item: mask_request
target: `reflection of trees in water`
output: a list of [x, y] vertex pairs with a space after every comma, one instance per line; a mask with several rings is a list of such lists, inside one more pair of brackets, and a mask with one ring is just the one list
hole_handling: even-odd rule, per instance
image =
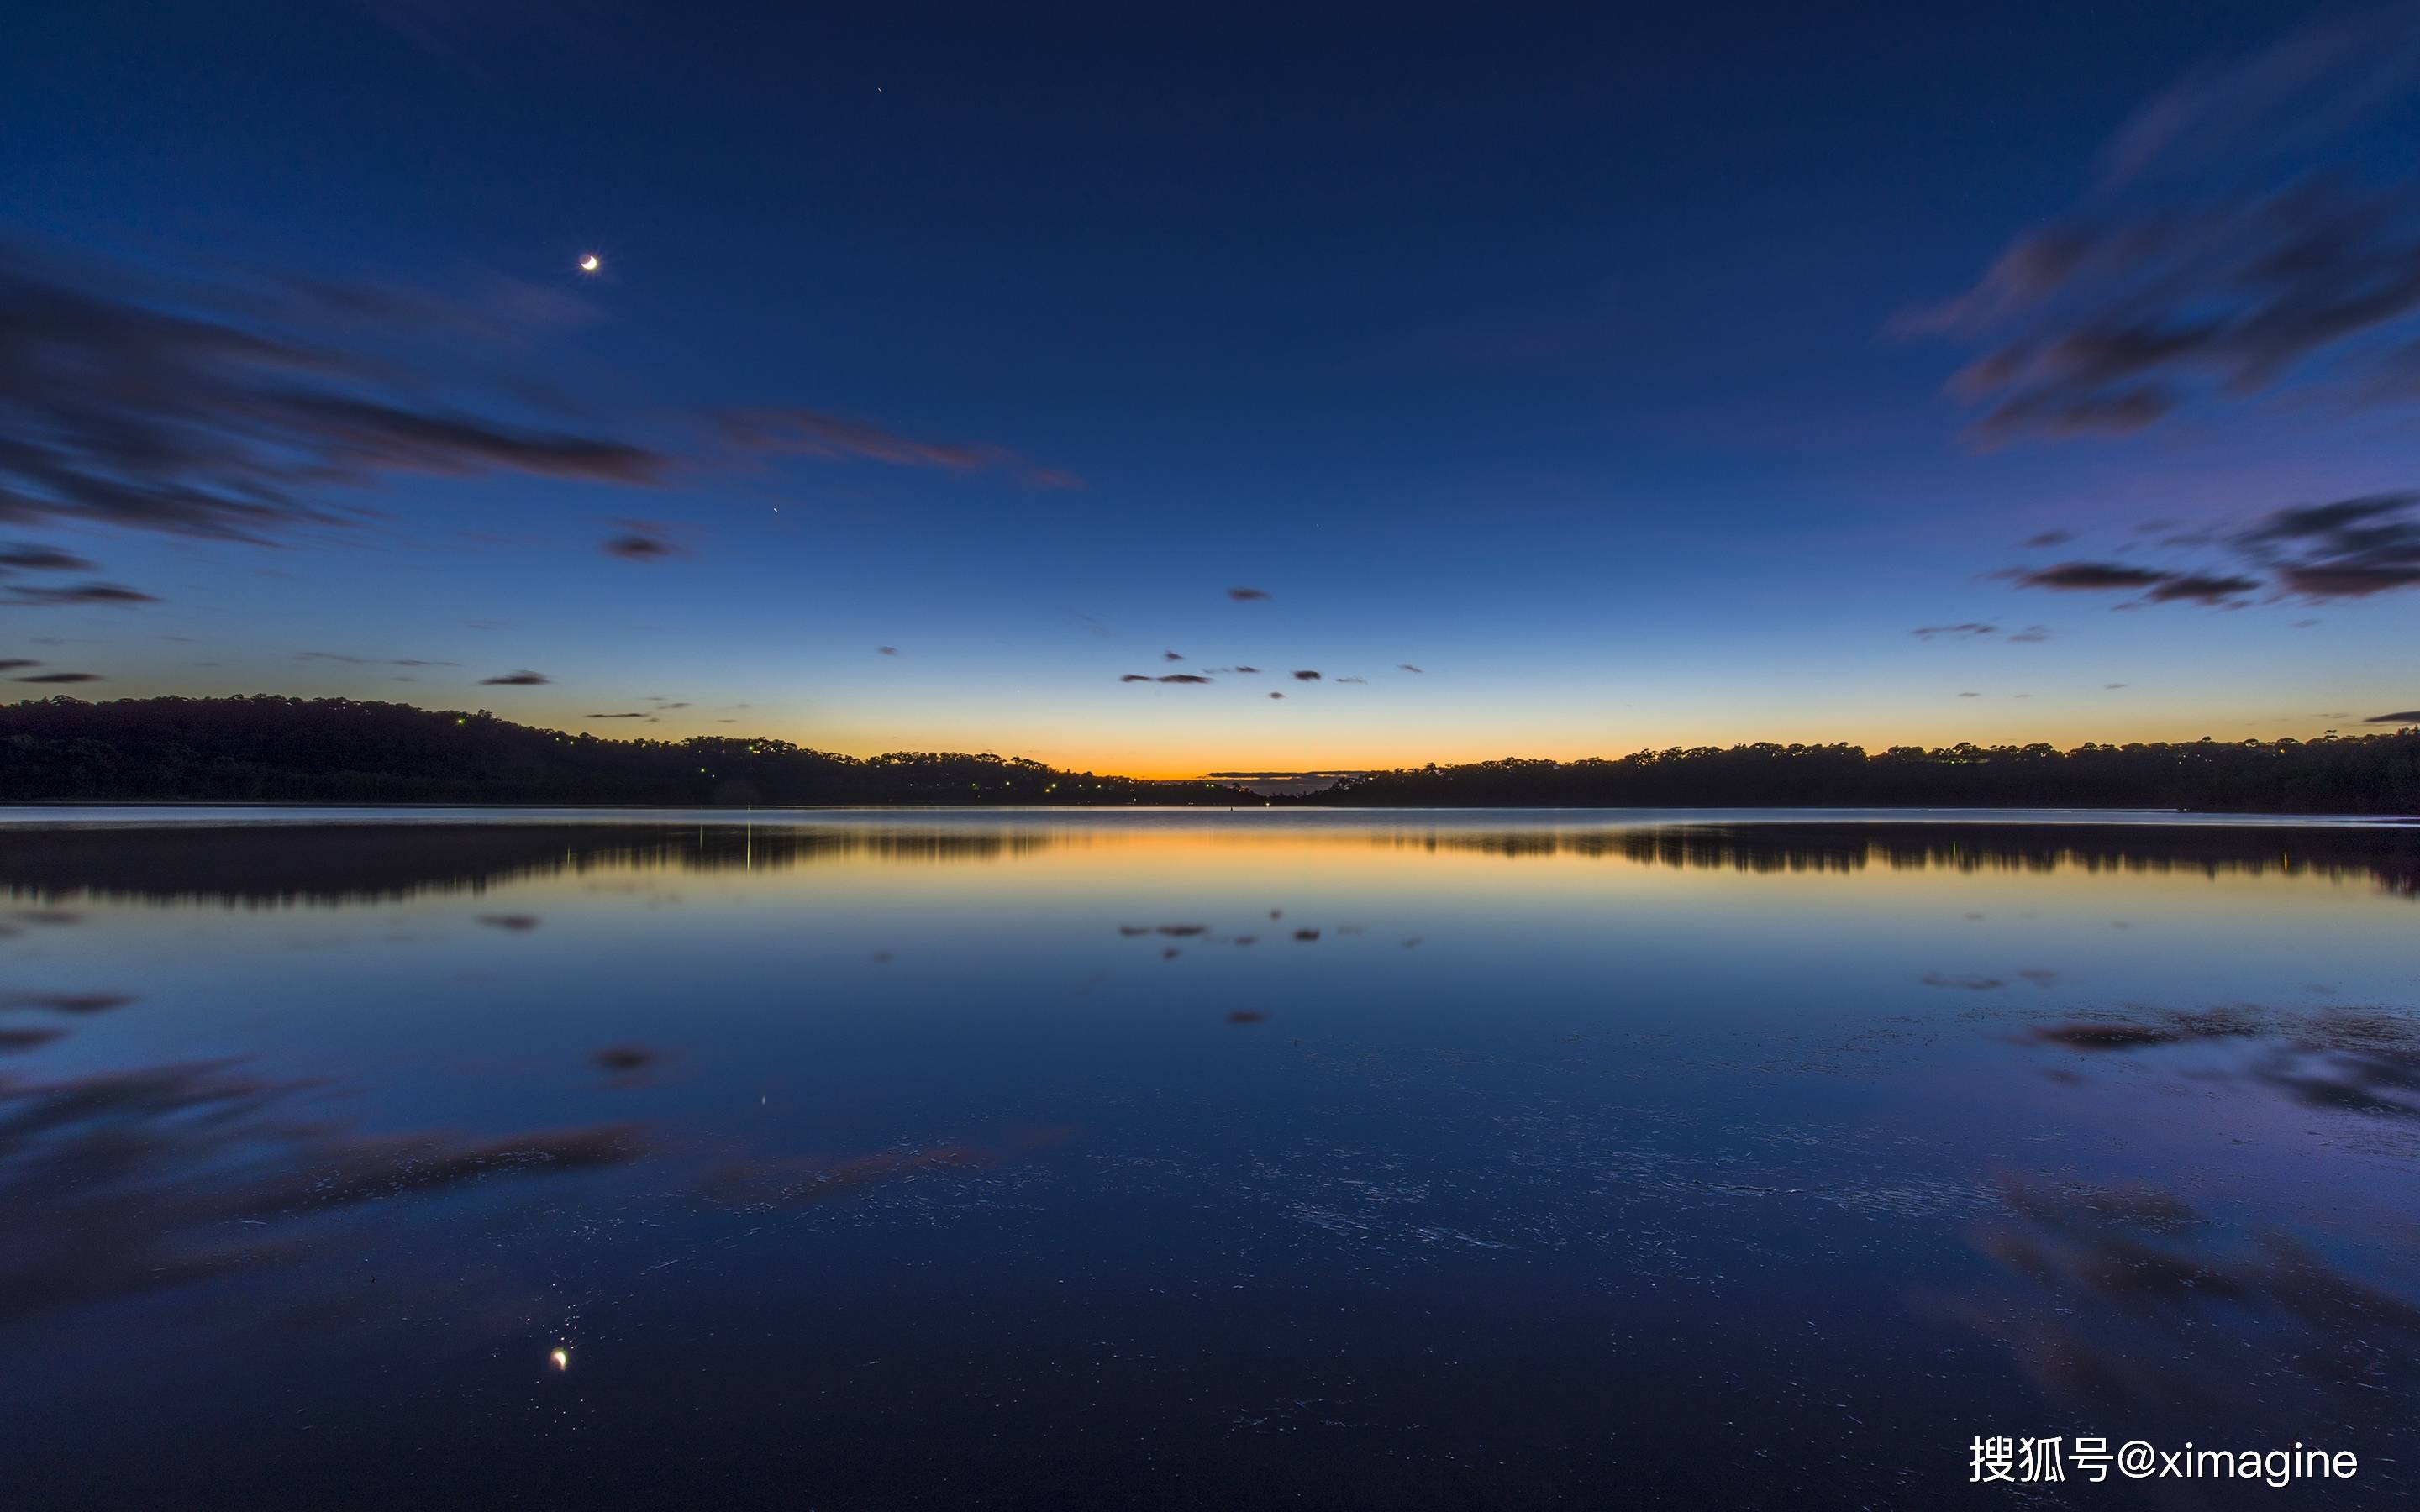
[[154, 902], [200, 902], [261, 905], [391, 901], [427, 892], [471, 892], [530, 879], [651, 870], [684, 872], [777, 872], [814, 862], [867, 859], [901, 863], [985, 861], [1027, 856], [1082, 838], [1043, 829], [952, 830], [862, 826], [705, 826], [474, 824], [294, 825], [12, 830], [0, 844], [0, 884], [12, 897], [48, 899], [91, 896]]
[[2318, 828], [2108, 825], [1696, 825], [1647, 828], [1388, 831], [1373, 838], [1378, 845], [1435, 851], [1475, 851], [1514, 858], [1566, 856], [1610, 858], [1683, 869], [1776, 872], [1850, 873], [1863, 869], [2118, 872], [2366, 877], [2398, 894], [2420, 897], [2420, 828]]
[[[477, 892], [527, 879], [652, 871], [684, 873], [779, 872], [819, 862], [947, 863], [997, 861], [1130, 837], [1072, 825], [972, 827], [876, 825], [705, 825], [469, 823], [10, 829], [0, 843], [0, 888], [22, 902], [96, 897], [261, 905], [391, 901], [427, 892]], [[2420, 897], [2420, 828], [2089, 825], [1792, 825], [1526, 828], [1393, 827], [1287, 830], [1287, 842], [1437, 852], [1479, 852], [1512, 858], [1572, 856], [1680, 868], [1846, 874], [1874, 867], [1900, 870], [2178, 872], [2366, 878], [2402, 895]], [[1250, 846], [1261, 835], [1210, 830], [1196, 839]]]

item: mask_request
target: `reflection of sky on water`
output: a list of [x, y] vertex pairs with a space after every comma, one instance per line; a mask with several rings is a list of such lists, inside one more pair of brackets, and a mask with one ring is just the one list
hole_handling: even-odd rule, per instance
[[[1739, 1498], [1783, 1494], [1820, 1466], [1844, 1489], [1921, 1504], [1957, 1491], [1974, 1433], [2175, 1431], [2206, 1442], [2299, 1438], [2410, 1458], [2408, 1386], [2420, 1364], [2413, 833], [2374, 829], [1955, 826], [1611, 826], [1563, 814], [1232, 825], [1120, 816], [843, 816], [751, 828], [629, 824], [9, 832], [0, 855], [0, 1336], [42, 1382], [19, 1465], [45, 1498], [110, 1505], [185, 1483], [130, 1462], [85, 1485], [125, 1414], [235, 1503], [289, 1504], [313, 1473], [361, 1499], [621, 1489], [648, 1453], [694, 1444], [732, 1496], [820, 1488], [843, 1502], [1047, 1504], [1078, 1481], [1105, 1496], [1227, 1504], [1275, 1487], [1331, 1504], [1514, 1504], [1644, 1484]], [[396, 1468], [426, 1443], [449, 1446], [415, 1483]]]

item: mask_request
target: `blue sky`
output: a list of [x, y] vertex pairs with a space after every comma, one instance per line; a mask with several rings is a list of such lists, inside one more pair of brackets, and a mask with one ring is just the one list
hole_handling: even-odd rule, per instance
[[[99, 505], [48, 469], [0, 463], [1, 535], [90, 563], [1, 576], [0, 655], [104, 680], [24, 693], [281, 692], [388, 698], [617, 734], [767, 733], [832, 749], [974, 748], [1143, 774], [1368, 765], [1753, 739], [1951, 742], [2310, 735], [2412, 706], [2414, 432], [2399, 260], [2411, 257], [2414, 13], [2216, 5], [1806, 8], [1249, 9], [552, 6], [383, 0], [376, 5], [49, 8], [0, 59], [0, 145], [16, 309], [133, 310], [277, 339], [294, 362], [179, 347], [138, 320], [66, 322], [48, 361], [173, 371], [80, 399], [0, 372], [0, 415], [111, 484], [271, 491], [265, 514]], [[163, 415], [253, 449], [164, 461], [121, 436]], [[2281, 509], [2382, 500], [2350, 523], [2260, 535]], [[2039, 267], [2048, 227], [2087, 250], [2021, 289], [1985, 270]], [[2306, 241], [2327, 251], [2247, 292], [2255, 255]], [[2141, 575], [2115, 589], [2038, 575], [2079, 562]], [[150, 602], [90, 602], [59, 587], [124, 584]]]

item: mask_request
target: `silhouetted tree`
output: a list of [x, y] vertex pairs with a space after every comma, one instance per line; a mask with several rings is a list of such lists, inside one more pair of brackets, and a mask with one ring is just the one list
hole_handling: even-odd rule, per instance
[[1366, 774], [1295, 802], [1318, 805], [1429, 807], [1820, 807], [2165, 809], [2223, 811], [2400, 815], [2420, 813], [2420, 733], [2398, 733], [2310, 741], [2087, 745], [2064, 753], [2046, 744], [1985, 748], [1962, 743], [1936, 749], [1896, 746], [1876, 756], [1856, 746], [1748, 745], [1646, 751], [1624, 757], [1567, 762], [1514, 759]]
[[0, 706], [0, 801], [434, 802], [674, 806], [887, 804], [942, 805], [1262, 804], [1263, 798], [1224, 784], [1151, 781], [1072, 772], [987, 753], [893, 753], [865, 759], [817, 751], [771, 738], [609, 739], [521, 726], [484, 712], [429, 711], [399, 704], [263, 696], [205, 699], [170, 697], [93, 702], [61, 697]]

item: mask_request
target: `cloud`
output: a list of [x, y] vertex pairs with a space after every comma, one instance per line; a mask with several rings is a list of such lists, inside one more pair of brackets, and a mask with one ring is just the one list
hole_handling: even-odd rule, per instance
[[19, 678], [14, 680], [20, 684], [58, 685], [89, 683], [106, 680], [100, 675], [82, 672], [56, 672]]
[[1151, 674], [1138, 674], [1130, 673], [1122, 675], [1120, 679], [1121, 683], [1151, 682], [1156, 680]]
[[21, 543], [0, 548], [0, 569], [37, 571], [87, 571], [94, 569], [95, 563], [59, 549], [40, 544]]
[[2235, 544], [2246, 556], [2270, 567], [2286, 591], [2309, 599], [2357, 598], [2420, 585], [2420, 494], [2403, 492], [2363, 496], [2325, 503], [2294, 506], [2275, 511], [2236, 538]]
[[1422, 673], [1422, 668], [1407, 663], [1398, 663], [1399, 669], [1410, 673], [1419, 674]]
[[1366, 685], [1368, 680], [1364, 677], [1357, 676], [1341, 676], [1334, 680], [1340, 684], [1350, 684]]
[[[2229, 574], [2180, 571], [2101, 562], [2072, 562], [2040, 569], [2013, 569], [2004, 574], [2022, 587], [2071, 592], [2145, 591], [2145, 602], [2192, 601], [2214, 606], [2237, 601], [2263, 586], [2258, 579]], [[2037, 625], [2014, 640], [2038, 641], [2048, 639], [2048, 630]]]
[[2220, 604], [2256, 591], [2261, 586], [2258, 580], [2236, 576], [2185, 573], [2173, 575], [2151, 589], [2148, 596], [2157, 602], [2189, 600], [2210, 605]]
[[2369, 717], [2363, 722], [2374, 724], [2420, 724], [2420, 710], [2408, 710]]
[[910, 439], [869, 422], [802, 408], [754, 408], [726, 411], [716, 417], [719, 430], [725, 442], [747, 451], [807, 455], [830, 460], [866, 460], [891, 465], [966, 472], [994, 471], [1004, 472], [1032, 487], [1081, 488], [1082, 480], [1059, 471], [1037, 466], [1007, 449], [985, 443], [928, 441]]
[[886, 656], [895, 656], [899, 655], [897, 648], [886, 645], [876, 647], [877, 654]]
[[551, 680], [547, 675], [531, 671], [521, 670], [506, 674], [482, 679], [481, 686], [535, 686], [548, 684]]
[[654, 522], [640, 520], [623, 520], [615, 522], [623, 528], [623, 532], [608, 538], [600, 548], [606, 554], [628, 561], [641, 562], [655, 561], [687, 554], [686, 550], [670, 539], [667, 528]]
[[367, 658], [356, 656], [318, 651], [303, 651], [296, 654], [294, 659], [301, 661], [323, 661], [352, 665], [383, 666], [410, 668], [454, 667], [460, 665], [457, 662], [413, 658]]
[[2071, 562], [2042, 569], [2020, 570], [2014, 574], [2018, 586], [2065, 591], [2102, 591], [2152, 588], [2174, 575], [2159, 569], [2107, 563]]
[[42, 665], [39, 660], [23, 658], [0, 658], [0, 671], [11, 671]]
[[1275, 700], [1282, 700], [1285, 696], [1282, 692], [1277, 691], [1272, 691], [1266, 696], [1270, 699]]
[[[598, 713], [587, 714], [584, 717], [591, 720], [605, 719], [645, 719], [654, 717], [641, 710], [636, 712]], [[734, 722], [729, 720], [722, 720], [717, 722]]]
[[1273, 596], [1264, 590], [1246, 587], [1233, 587], [1227, 591], [1228, 596], [1233, 600], [1241, 602], [1249, 601], [1268, 601]]
[[51, 1011], [77, 1015], [86, 1015], [108, 1011], [135, 1003], [141, 999], [129, 995], [105, 992], [72, 993], [40, 992], [14, 992], [0, 999], [0, 1007], [43, 1009]]
[[1973, 622], [1948, 625], [1934, 625], [1919, 627], [1910, 633], [1916, 637], [1928, 640], [1947, 636], [1952, 636], [1970, 639], [1998, 633], [1998, 625]]
[[2100, 166], [2103, 190], [2122, 189], [2152, 175], [2186, 173], [2215, 157], [2242, 158], [2310, 147], [2350, 128], [2364, 116], [2407, 88], [2420, 73], [2420, 32], [2414, 32], [2408, 8], [2389, 6], [2367, 15], [2303, 27], [2257, 53], [2221, 67], [2205, 67], [2155, 98], [2126, 121], [2102, 151]]
[[431, 331], [462, 335], [487, 316], [462, 303], [458, 321], [429, 318], [439, 302], [286, 281], [267, 288], [184, 287], [166, 294], [78, 265], [71, 270], [0, 247], [0, 521], [65, 519], [221, 539], [266, 542], [302, 526], [349, 523], [361, 515], [333, 501], [404, 473], [457, 476], [504, 472], [630, 485], [659, 483], [671, 466], [667, 455], [632, 440], [523, 425], [465, 395], [479, 388], [483, 363], [458, 347], [432, 363], [414, 363], [397, 354]]
[[1322, 675], [1319, 671], [1311, 670], [1296, 670], [1292, 674], [1295, 680], [1303, 682], [1315, 682], [1321, 680]]
[[2420, 183], [2360, 184], [2330, 172], [2319, 148], [2408, 95], [2420, 74], [2420, 34], [2407, 7], [2353, 23], [2304, 30], [2250, 57], [2184, 81], [2137, 111], [2103, 151], [2101, 188], [2057, 220], [2018, 235], [1962, 294], [1891, 322], [1897, 333], [1950, 337], [1981, 348], [1949, 384], [1954, 395], [1985, 408], [1970, 435], [1987, 446], [2022, 439], [2139, 431], [2202, 397], [2246, 398], [2298, 376], [2323, 375], [2355, 401], [2397, 394], [2409, 385], [2395, 341], [2420, 315]]
[[418, 410], [377, 400], [338, 393], [293, 393], [275, 395], [271, 402], [293, 424], [309, 426], [352, 464], [398, 472], [460, 476], [499, 470], [592, 482], [647, 484], [659, 482], [668, 463], [659, 455], [628, 443], [567, 434], [517, 430], [472, 417]]
[[1161, 684], [1203, 685], [1211, 683], [1212, 679], [1206, 676], [1192, 674], [1168, 674], [1157, 677], [1156, 681]]
[[62, 588], [11, 587], [0, 600], [0, 604], [32, 607], [58, 607], [89, 605], [120, 607], [160, 602], [152, 595], [122, 585], [101, 582], [91, 582]]
[[[2118, 608], [2180, 601], [2238, 608], [2267, 584], [2290, 597], [2311, 600], [2360, 598], [2420, 586], [2420, 492], [2391, 492], [2282, 508], [2230, 534], [2210, 530], [2169, 544], [2222, 548], [2239, 565], [2180, 569], [2101, 561], [2067, 562], [2044, 568], [2014, 568], [1999, 574], [2024, 587], [2083, 592], [2141, 591], [2143, 598]], [[2012, 640], [2040, 639], [2048, 633], [2037, 625]], [[2295, 621], [2295, 628], [2307, 628], [2318, 621]]]
[[2022, 547], [2032, 548], [2045, 548], [2069, 543], [2075, 538], [2074, 532], [2065, 530], [2055, 529], [2040, 532], [2020, 543]]
[[2030, 625], [2009, 637], [2009, 643], [2042, 643], [2052, 638], [2052, 633], [2046, 625]]

